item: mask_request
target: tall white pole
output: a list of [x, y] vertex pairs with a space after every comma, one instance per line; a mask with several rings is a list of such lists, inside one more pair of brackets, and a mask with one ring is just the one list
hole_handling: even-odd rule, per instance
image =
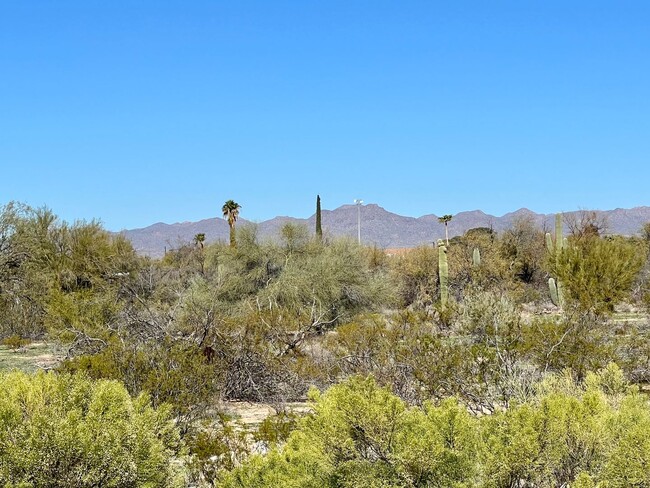
[[361, 238], [360, 219], [360, 210], [361, 206], [359, 203], [358, 208], [358, 240], [359, 246], [361, 243]]

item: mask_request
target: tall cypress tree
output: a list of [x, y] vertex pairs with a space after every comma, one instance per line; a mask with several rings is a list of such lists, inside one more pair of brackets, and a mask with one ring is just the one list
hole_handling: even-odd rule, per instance
[[316, 208], [316, 234], [319, 240], [322, 240], [322, 234], [321, 213], [321, 208], [320, 197], [321, 196], [317, 195]]

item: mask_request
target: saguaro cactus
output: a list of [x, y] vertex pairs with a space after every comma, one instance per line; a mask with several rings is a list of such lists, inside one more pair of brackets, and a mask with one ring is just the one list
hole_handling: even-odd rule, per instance
[[478, 248], [474, 248], [473, 253], [472, 260], [474, 268], [475, 267], [479, 267], [481, 263], [481, 258], [480, 251]]
[[558, 280], [557, 284], [555, 279], [551, 277], [548, 281], [549, 290], [552, 303], [560, 308], [562, 301], [562, 289]]
[[[555, 219], [555, 239], [553, 239], [550, 233], [546, 233], [546, 245], [548, 252], [552, 253], [557, 264], [559, 262], [560, 256], [562, 251], [567, 244], [566, 238], [563, 238], [562, 223], [562, 213], [557, 213]], [[549, 290], [553, 304], [559, 307], [563, 306], [564, 299], [563, 301], [562, 285], [560, 281], [551, 277], [548, 282], [549, 286]]]
[[446, 308], [449, 293], [448, 290], [448, 272], [447, 249], [442, 239], [438, 239], [437, 243], [438, 247], [439, 255], [439, 271], [440, 291], [441, 305], [443, 309]]

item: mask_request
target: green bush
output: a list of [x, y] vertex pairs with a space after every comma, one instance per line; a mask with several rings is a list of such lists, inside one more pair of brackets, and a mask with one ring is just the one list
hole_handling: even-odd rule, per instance
[[18, 335], [12, 335], [2, 340], [2, 345], [6, 346], [13, 350], [17, 350], [29, 345], [31, 341]]
[[205, 421], [194, 424], [193, 429], [185, 436], [184, 440], [189, 452], [188, 466], [191, 480], [201, 486], [208, 480], [216, 478], [223, 470], [232, 470], [244, 460], [250, 453], [250, 444], [248, 436], [249, 432], [244, 425], [225, 415], [218, 415], [214, 421]]
[[579, 243], [574, 243], [562, 251], [556, 260], [552, 255], [549, 266], [551, 274], [558, 277], [564, 287], [565, 297], [571, 307], [597, 315], [610, 314], [614, 309], [615, 305], [629, 298], [631, 289], [645, 262], [645, 256], [634, 243], [620, 238], [613, 239], [591, 238]]
[[568, 375], [550, 375], [538, 386], [536, 395], [529, 400], [485, 416], [473, 416], [454, 399], [447, 399], [436, 405], [428, 403], [421, 407], [409, 407], [387, 389], [378, 387], [374, 380], [355, 377], [331, 388], [323, 394], [311, 392], [313, 414], [301, 420], [283, 448], [273, 450], [267, 456], [253, 456], [241, 467], [229, 473], [219, 486], [249, 488], [276, 487], [417, 487], [494, 488], [578, 486], [650, 487], [650, 406], [647, 399], [627, 384], [620, 369], [612, 364], [597, 373], [588, 373], [584, 382], [578, 384]]
[[133, 400], [121, 384], [114, 381], [94, 382], [80, 375], [59, 375], [41, 372], [35, 375], [15, 372], [0, 376], [0, 388], [3, 392], [0, 402], [0, 486], [79, 488], [103, 486], [118, 487], [166, 487], [179, 485], [179, 473], [172, 461], [179, 453], [180, 447], [179, 434], [170, 419], [167, 408], [151, 409], [147, 396], [140, 396]]
[[472, 427], [475, 421], [466, 410], [453, 401], [447, 401], [438, 407], [428, 405], [422, 409], [410, 409], [387, 389], [378, 387], [374, 380], [355, 377], [321, 394], [313, 391], [310, 396], [315, 413], [300, 421], [300, 427], [290, 435], [287, 445], [281, 450], [275, 450], [265, 457], [253, 457], [243, 467], [232, 472], [223, 486], [231, 487], [347, 487], [460, 486], [474, 475], [474, 455], [477, 437]]

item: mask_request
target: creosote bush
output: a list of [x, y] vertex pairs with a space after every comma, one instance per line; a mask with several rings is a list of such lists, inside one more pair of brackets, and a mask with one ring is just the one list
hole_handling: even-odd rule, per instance
[[25, 347], [31, 343], [31, 341], [18, 335], [12, 335], [2, 340], [2, 345], [6, 346], [15, 351]]
[[620, 238], [612, 239], [595, 238], [591, 237], [569, 245], [567, 249], [563, 249], [559, 256], [551, 261], [550, 266], [551, 273], [557, 276], [563, 284], [565, 297], [569, 302], [569, 306], [584, 312], [589, 312], [595, 315], [611, 314], [614, 310], [614, 306], [629, 297], [633, 285], [645, 262], [646, 255], [639, 251], [639, 246]]
[[421, 407], [409, 407], [387, 389], [378, 387], [371, 378], [352, 377], [322, 394], [314, 391], [309, 395], [314, 413], [301, 420], [285, 446], [274, 450], [265, 456], [253, 456], [243, 466], [223, 476], [219, 486], [256, 488], [282, 486], [287, 487], [490, 487], [499, 488], [514, 487], [599, 486], [615, 487], [646, 486], [650, 483], [650, 471], [646, 468], [650, 462], [650, 406], [647, 399], [627, 384], [620, 369], [613, 364], [598, 372], [588, 374], [584, 383], [577, 383], [568, 375], [549, 376], [538, 386], [536, 395], [527, 402], [512, 405], [489, 416], [474, 417], [453, 398], [436, 404], [426, 403]]
[[173, 460], [181, 454], [179, 436], [166, 407], [153, 410], [146, 395], [132, 399], [122, 385], [114, 381], [94, 382], [80, 375], [57, 375], [53, 373], [39, 373], [32, 376], [19, 372], [0, 375], [0, 437], [0, 482], [1, 486], [77, 488], [102, 486], [123, 487], [163, 487], [182, 486], [183, 479]]

